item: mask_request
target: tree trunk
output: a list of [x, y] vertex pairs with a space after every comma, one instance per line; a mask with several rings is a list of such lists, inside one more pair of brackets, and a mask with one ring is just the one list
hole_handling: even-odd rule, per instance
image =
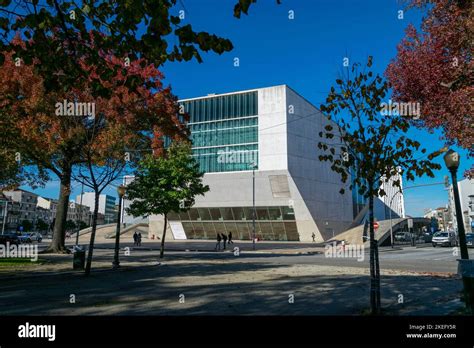
[[69, 199], [71, 191], [71, 177], [72, 167], [68, 166], [63, 169], [62, 176], [60, 179], [60, 192], [55, 219], [55, 222], [53, 230], [53, 234], [51, 243], [44, 253], [64, 253], [68, 251], [65, 247], [65, 231], [68, 207], [69, 207]]
[[90, 275], [92, 261], [94, 245], [97, 226], [97, 221], [99, 205], [99, 192], [95, 190], [95, 198], [94, 209], [93, 213], [92, 226], [90, 240], [88, 252], [85, 273], [85, 275], [88, 276]]
[[[376, 246], [374, 226], [374, 199], [373, 195], [370, 195], [369, 200], [369, 225], [370, 247], [370, 296], [371, 314], [379, 314], [380, 293], [380, 289], [378, 285], [378, 280], [377, 276], [378, 270], [378, 254]], [[368, 187], [372, 188], [373, 186], [370, 182]]]
[[165, 239], [166, 235], [167, 223], [167, 214], [164, 214], [164, 225], [162, 237], [161, 244], [160, 254], [160, 258], [163, 258], [164, 254]]

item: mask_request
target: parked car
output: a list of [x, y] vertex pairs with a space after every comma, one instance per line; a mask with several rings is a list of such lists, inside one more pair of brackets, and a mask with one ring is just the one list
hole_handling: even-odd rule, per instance
[[31, 241], [37, 241], [39, 243], [42, 241], [43, 237], [41, 234], [42, 233], [36, 232], [31, 232], [33, 233], [28, 233], [29, 237], [30, 237]]
[[19, 235], [18, 236], [20, 243], [32, 243], [32, 240], [29, 233], [23, 233]]
[[395, 240], [401, 242], [406, 242], [411, 241], [411, 234], [408, 232], [397, 232], [394, 237]]
[[467, 247], [473, 248], [474, 246], [474, 233], [467, 233], [466, 236], [466, 243]]
[[433, 247], [440, 246], [456, 246], [458, 243], [456, 234], [453, 232], [439, 232], [434, 235], [432, 239], [432, 243]]
[[13, 233], [7, 233], [5, 234], [0, 234], [0, 244], [5, 245], [8, 243], [11, 245], [16, 245], [20, 244], [20, 241], [17, 235]]

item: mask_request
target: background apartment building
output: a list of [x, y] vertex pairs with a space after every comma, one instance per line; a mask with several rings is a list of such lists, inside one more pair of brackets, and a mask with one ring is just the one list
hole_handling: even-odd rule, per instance
[[[101, 194], [99, 197], [99, 208], [98, 212], [102, 215], [99, 218], [100, 224], [106, 223], [104, 224], [114, 223], [117, 221], [116, 198], [109, 195]], [[95, 198], [95, 192], [87, 192], [82, 195], [82, 205], [89, 207], [90, 212], [94, 212]], [[81, 194], [76, 197], [75, 203], [80, 204], [81, 202]]]
[[[460, 199], [462, 215], [463, 220], [466, 232], [470, 232], [474, 231], [474, 179], [469, 179], [467, 178], [462, 180], [458, 181], [458, 187]], [[451, 184], [448, 191], [449, 193], [449, 206], [451, 213], [451, 218], [453, 222], [453, 227], [455, 231], [458, 228], [457, 223], [455, 207], [454, 201], [454, 197], [452, 185]]]

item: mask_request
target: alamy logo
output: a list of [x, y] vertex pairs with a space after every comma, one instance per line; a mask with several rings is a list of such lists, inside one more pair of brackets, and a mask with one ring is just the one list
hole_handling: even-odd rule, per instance
[[29, 324], [29, 322], [26, 322], [25, 325], [20, 325], [18, 328], [18, 337], [23, 338], [48, 338], [48, 341], [55, 341], [55, 325], [39, 325]]
[[11, 244], [7, 241], [6, 245], [0, 245], [0, 258], [29, 258], [33, 262], [38, 261], [38, 244], [33, 245], [21, 244], [22, 245]]
[[86, 116], [90, 118], [95, 118], [95, 103], [77, 102], [68, 102], [67, 100], [63, 100], [63, 102], [59, 102], [55, 104], [56, 111], [55, 112], [57, 116]]
[[257, 151], [245, 150], [236, 151], [228, 148], [230, 147], [226, 147], [225, 150], [220, 150], [217, 152], [218, 156], [217, 161], [219, 163], [237, 163], [242, 164], [255, 163], [258, 157]]
[[381, 109], [380, 112], [383, 116], [407, 116], [412, 117], [415, 119], [420, 119], [420, 103], [406, 102], [393, 102], [389, 98], [389, 102], [387, 103], [384, 102], [380, 104]]
[[335, 241], [325, 246], [325, 257], [330, 258], [356, 258], [360, 262], [364, 260], [364, 246], [359, 244], [355, 244], [345, 245], [344, 243], [338, 244]]

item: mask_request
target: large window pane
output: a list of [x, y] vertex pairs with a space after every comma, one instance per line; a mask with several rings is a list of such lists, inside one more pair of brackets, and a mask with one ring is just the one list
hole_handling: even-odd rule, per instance
[[222, 222], [214, 222], [214, 228], [216, 232], [222, 234], [222, 233], [227, 234], [226, 227], [224, 223]]
[[281, 207], [281, 208], [283, 215], [283, 219], [286, 220], [295, 220], [295, 217], [293, 208], [286, 206]]
[[195, 239], [195, 235], [194, 230], [192, 223], [188, 222], [183, 222], [182, 225], [188, 239]]
[[193, 224], [195, 236], [195, 239], [205, 239], [204, 230], [203, 226], [201, 222], [195, 222], [191, 223]]
[[257, 215], [258, 220], [269, 220], [268, 210], [265, 208], [258, 208], [256, 209]]
[[238, 233], [237, 227], [235, 223], [233, 222], [225, 222], [225, 226], [227, 233], [232, 232], [233, 239], [240, 239]]
[[259, 222], [261, 233], [263, 240], [271, 240], [271, 241], [275, 240], [274, 234], [272, 228], [272, 226], [270, 222]]
[[237, 222], [236, 223], [238, 234], [238, 238], [236, 239], [245, 240], [249, 240], [250, 238], [249, 232], [248, 228], [247, 223]]
[[183, 211], [179, 213], [180, 217], [180, 219], [185, 221], [190, 220], [189, 217], [188, 212], [186, 211], [183, 212]]
[[245, 207], [243, 208], [244, 214], [247, 220], [253, 220], [254, 213], [253, 215], [254, 210], [253, 207]]
[[245, 220], [245, 216], [243, 208], [239, 207], [234, 207], [233, 209], [232, 207], [233, 213], [235, 220]]
[[221, 220], [222, 219], [219, 208], [209, 208], [210, 213], [212, 220], [217, 221]]
[[211, 220], [211, 217], [208, 209], [206, 208], [198, 208], [198, 210], [201, 220], [205, 221], [206, 220]]
[[175, 221], [180, 220], [180, 215], [178, 213], [174, 212], [169, 212], [168, 215], [168, 220], [172, 220]]
[[234, 220], [234, 218], [232, 212], [232, 208], [220, 208], [220, 213], [224, 221], [225, 220]]
[[195, 221], [199, 219], [199, 217], [198, 210], [195, 208], [191, 208], [188, 213], [191, 220], [195, 220]]
[[283, 222], [272, 222], [272, 226], [274, 234], [275, 240], [280, 241], [286, 241], [287, 239], [285, 228]]
[[214, 226], [212, 222], [204, 222], [203, 225], [204, 230], [204, 234], [206, 237], [206, 239], [216, 239], [216, 232]]
[[283, 216], [279, 207], [269, 207], [268, 212], [269, 210], [269, 219], [272, 220], [282, 220]]

